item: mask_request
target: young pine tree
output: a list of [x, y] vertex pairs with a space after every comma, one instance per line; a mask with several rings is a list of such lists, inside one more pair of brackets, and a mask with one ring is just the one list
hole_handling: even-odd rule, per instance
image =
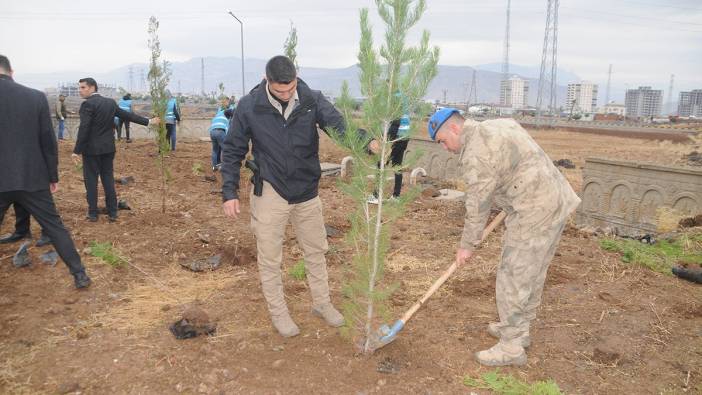
[[167, 183], [169, 176], [169, 172], [166, 166], [165, 159], [166, 154], [170, 149], [169, 142], [166, 137], [166, 130], [164, 119], [169, 98], [167, 93], [167, 88], [170, 78], [170, 72], [168, 62], [160, 60], [161, 54], [160, 42], [157, 33], [160, 22], [152, 15], [149, 20], [148, 29], [149, 38], [148, 45], [151, 52], [150, 68], [148, 74], [149, 85], [153, 111], [158, 118], [162, 119], [160, 123], [152, 128], [155, 132], [155, 138], [159, 149], [158, 164], [161, 177], [162, 211], [165, 214], [166, 208]]
[[[424, 31], [417, 47], [406, 46], [406, 33], [418, 22], [426, 8], [425, 0], [376, 0], [378, 11], [386, 29], [383, 42], [376, 51], [366, 8], [360, 11], [361, 33], [359, 59], [361, 93], [365, 98], [360, 119], [354, 119], [354, 103], [349, 94], [348, 85], [344, 82], [341, 96], [337, 103], [347, 121], [347, 132], [342, 144], [350, 148], [354, 161], [353, 173], [349, 181], [341, 184], [341, 188], [357, 201], [357, 207], [351, 218], [351, 229], [346, 238], [355, 250], [352, 266], [344, 281], [344, 293], [347, 298], [344, 308], [346, 323], [345, 332], [364, 353], [373, 352], [371, 341], [379, 320], [385, 317], [387, 310], [386, 303], [393, 289], [384, 282], [384, 263], [389, 244], [389, 233], [392, 222], [401, 215], [405, 204], [416, 195], [406, 192], [401, 200], [387, 201], [387, 178], [408, 165], [397, 167], [387, 166], [393, 141], [388, 138], [388, 130], [392, 121], [398, 119], [409, 109], [418, 108], [431, 80], [436, 76], [439, 52], [438, 48], [429, 46], [429, 33]], [[360, 127], [380, 144], [377, 154], [369, 156], [365, 149], [365, 142]], [[377, 192], [378, 205], [369, 205], [366, 198]]]
[[298, 70], [300, 69], [296, 60], [297, 54], [296, 49], [298, 41], [297, 30], [291, 21], [291, 26], [289, 34], [284, 44], [284, 53], [293, 63]]

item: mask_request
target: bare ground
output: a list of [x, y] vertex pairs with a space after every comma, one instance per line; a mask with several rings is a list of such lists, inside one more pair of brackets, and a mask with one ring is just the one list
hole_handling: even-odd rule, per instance
[[[127, 199], [134, 210], [121, 212], [119, 223], [88, 223], [81, 175], [69, 161], [71, 144], [61, 144], [61, 190], [56, 196], [59, 209], [81, 252], [92, 240], [112, 242], [132, 264], [115, 269], [95, 258], [81, 254], [95, 284], [85, 292], [75, 291], [64, 264], [53, 267], [40, 263], [37, 257], [49, 247], [31, 249], [33, 266], [15, 270], [8, 257], [18, 245], [0, 245], [2, 293], [0, 309], [0, 393], [63, 393], [78, 389], [84, 393], [466, 393], [461, 378], [489, 371], [472, 360], [472, 353], [495, 343], [485, 330], [488, 322], [495, 319], [494, 278], [499, 255], [501, 229], [491, 236], [479, 254], [438, 292], [406, 327], [396, 341], [371, 356], [357, 355], [352, 345], [309, 313], [310, 299], [306, 285], [285, 274], [288, 304], [303, 333], [294, 339], [281, 339], [270, 325], [257, 277], [254, 240], [248, 228], [248, 205], [245, 200], [243, 217], [235, 222], [223, 218], [217, 186], [193, 171], [193, 163], [209, 164], [209, 143], [184, 141], [169, 159], [172, 175], [166, 213], [161, 213], [153, 143], [142, 141], [118, 146], [116, 177], [134, 175], [135, 185], [118, 186], [119, 197]], [[702, 379], [702, 289], [697, 285], [621, 263], [617, 255], [599, 250], [598, 241], [568, 227], [549, 272], [542, 307], [533, 328], [528, 366], [501, 370], [526, 380], [553, 378], [566, 393], [701, 393]], [[450, 263], [462, 226], [462, 204], [419, 198], [395, 227], [387, 278], [400, 286], [391, 301], [393, 317], [399, 316]], [[673, 164], [693, 146], [575, 133], [540, 131], [533, 134], [552, 159], [570, 158], [578, 167], [564, 172], [578, 190], [581, 168], [587, 155]], [[215, 336], [176, 341], [167, 328], [190, 302], [199, 304], [219, 323]], [[349, 199], [338, 190], [333, 179], [323, 179], [320, 190], [328, 223], [342, 230], [348, 229]], [[328, 258], [333, 301], [341, 304], [340, 283], [351, 253], [340, 238], [332, 238]], [[181, 268], [179, 261], [203, 258], [223, 252], [223, 265], [215, 272], [193, 273]], [[286, 269], [303, 256], [290, 231], [283, 250]], [[338, 161], [344, 153], [324, 141], [322, 159]], [[14, 218], [8, 214], [2, 231], [10, 232]], [[395, 373], [380, 373], [377, 368], [390, 366]]]

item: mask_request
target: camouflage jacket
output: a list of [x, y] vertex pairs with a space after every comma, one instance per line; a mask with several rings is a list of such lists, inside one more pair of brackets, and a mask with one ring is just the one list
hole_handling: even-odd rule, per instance
[[460, 246], [466, 249], [473, 250], [479, 242], [493, 203], [507, 214], [506, 221], [507, 235], [510, 239], [518, 241], [528, 240], [532, 235], [546, 230], [564, 221], [579, 205], [580, 200], [568, 182], [542, 149], [518, 123], [510, 118], [480, 122], [466, 120], [461, 138], [463, 146], [460, 158], [462, 180], [467, 184], [465, 205], [466, 209], [464, 227]]

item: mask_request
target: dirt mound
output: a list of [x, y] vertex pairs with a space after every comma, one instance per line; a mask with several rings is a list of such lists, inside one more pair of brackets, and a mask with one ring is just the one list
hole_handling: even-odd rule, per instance
[[201, 308], [197, 306], [191, 305], [185, 309], [180, 320], [177, 321], [169, 328], [176, 338], [181, 339], [185, 339], [195, 337], [203, 334], [208, 335], [213, 334], [216, 330], [216, 323], [210, 321], [209, 315]]
[[224, 265], [243, 266], [248, 266], [252, 265], [257, 262], [256, 254], [253, 248], [247, 247], [243, 247], [237, 248], [235, 245], [230, 247], [225, 247], [222, 251], [222, 262]]
[[702, 153], [695, 151], [694, 151], [690, 153], [684, 156], [685, 157], [683, 158], [687, 160], [688, 165], [693, 166], [702, 166]]
[[698, 214], [698, 215], [690, 217], [682, 218], [679, 222], [679, 226], [683, 228], [697, 227], [700, 226], [702, 227], [702, 214]]

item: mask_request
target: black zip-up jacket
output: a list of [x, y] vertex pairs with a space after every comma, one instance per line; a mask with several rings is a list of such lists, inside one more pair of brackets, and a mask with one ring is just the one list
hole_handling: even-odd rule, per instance
[[104, 97], [98, 94], [94, 94], [90, 96], [81, 104], [79, 112], [80, 116], [80, 124], [74, 149], [74, 154], [93, 155], [98, 155], [111, 153], [116, 151], [113, 127], [115, 115], [121, 119], [146, 126], [149, 124], [149, 119], [121, 109], [113, 99]]
[[249, 149], [249, 141], [252, 141], [252, 153], [259, 168], [262, 179], [270, 183], [277, 193], [291, 204], [300, 203], [310, 200], [318, 195], [318, 183], [321, 176], [321, 170], [319, 158], [319, 140], [317, 125], [328, 134], [333, 131], [341, 135], [345, 132], [345, 124], [342, 116], [336, 109], [319, 91], [311, 90], [302, 80], [298, 79], [297, 90], [299, 103], [286, 120], [270, 102], [266, 93], [267, 85], [265, 79], [241, 99], [233, 116], [222, 149], [223, 163], [221, 169], [223, 181], [223, 201], [239, 198], [238, 193], [241, 164]]

